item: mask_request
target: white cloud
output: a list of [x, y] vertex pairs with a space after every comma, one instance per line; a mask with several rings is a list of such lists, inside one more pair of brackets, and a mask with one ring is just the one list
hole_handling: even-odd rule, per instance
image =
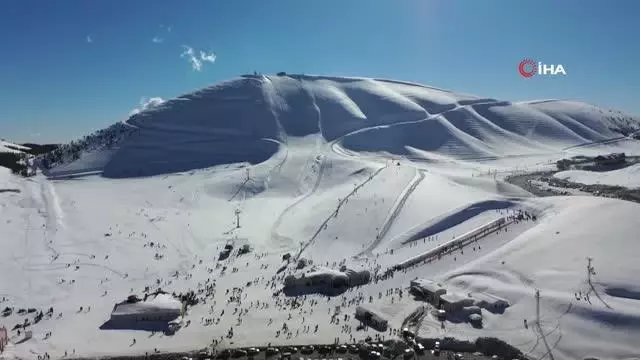
[[214, 63], [216, 59], [216, 57], [215, 53], [212, 52], [208, 54], [203, 51], [200, 51], [200, 58], [202, 61]]
[[147, 110], [155, 108], [159, 106], [165, 102], [162, 98], [158, 97], [154, 97], [150, 98], [142, 97], [139, 102], [139, 106], [133, 109], [129, 114], [131, 116]]
[[169, 26], [167, 28], [167, 32], [171, 32], [172, 28], [173, 27]]
[[194, 49], [188, 46], [183, 46], [185, 50], [181, 55], [181, 57], [186, 57], [189, 62], [190, 62], [193, 69], [193, 70], [197, 71], [201, 71], [202, 67], [202, 63], [194, 54]]
[[153, 39], [152, 37], [152, 42], [155, 43], [161, 43], [165, 40], [163, 38], [155, 37]]
[[86, 37], [87, 44], [88, 43], [92, 43], [93, 41], [93, 40], [90, 35]]
[[196, 56], [194, 49], [188, 46], [183, 46], [184, 50], [180, 57], [186, 57], [188, 61], [189, 61], [191, 65], [193, 70], [197, 71], [201, 71], [203, 67], [203, 63], [206, 62], [214, 63], [216, 59], [216, 55], [212, 52], [208, 53], [201, 51], [199, 52], [200, 56]]

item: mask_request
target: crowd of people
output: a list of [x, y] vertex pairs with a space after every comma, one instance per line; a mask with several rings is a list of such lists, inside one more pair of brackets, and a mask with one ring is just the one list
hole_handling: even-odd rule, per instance
[[[286, 257], [284, 271], [278, 272], [268, 272], [273, 265], [279, 267], [275, 254], [261, 253], [237, 254], [237, 248], [234, 256], [222, 261], [195, 256], [190, 264], [173, 273], [166, 279], [162, 277], [151, 278], [148, 284], [139, 289], [131, 288], [131, 293], [149, 294], [155, 289], [186, 287], [178, 294], [172, 293], [183, 301], [189, 297], [183, 324], [195, 316], [194, 324], [204, 327], [218, 327], [227, 329], [213, 340], [214, 344], [233, 338], [239, 333], [244, 334], [250, 327], [263, 326], [273, 339], [290, 340], [320, 333], [324, 336], [329, 333], [337, 334], [336, 342], [354, 342], [366, 336], [360, 323], [352, 317], [356, 307], [364, 304], [385, 303], [395, 304], [403, 300], [405, 289], [395, 286], [384, 288], [384, 283], [394, 278], [397, 273], [388, 267], [389, 255], [394, 255], [394, 249], [387, 249], [384, 253], [352, 260], [373, 272], [372, 282], [382, 291], [364, 293], [362, 288], [351, 288], [341, 295], [333, 297], [316, 294], [309, 294], [297, 296], [287, 296], [281, 292], [285, 277], [313, 263], [309, 261], [300, 264], [292, 256]], [[156, 261], [165, 258], [157, 255], [167, 247], [156, 241], [147, 241], [145, 234], [140, 236], [144, 242], [143, 247], [152, 249], [156, 254]], [[535, 220], [533, 215], [521, 210], [503, 214], [515, 222]], [[323, 262], [324, 267], [344, 270], [347, 259]], [[399, 329], [389, 328], [387, 333], [375, 335], [381, 338], [394, 336], [401, 333]], [[439, 240], [438, 235], [422, 238], [421, 243], [425, 245]], [[90, 312], [91, 305], [82, 305], [74, 316]], [[480, 251], [483, 247], [476, 241], [469, 245], [472, 251]], [[326, 320], [313, 314], [325, 308], [327, 313]], [[69, 267], [79, 266], [81, 262], [77, 259], [69, 263]], [[60, 284], [72, 284], [76, 281], [62, 278]], [[99, 280], [100, 286], [112, 280], [105, 277]], [[53, 334], [47, 330], [43, 339], [49, 339]], [[259, 326], [256, 320], [264, 317], [264, 324]], [[414, 241], [409, 247], [417, 247], [420, 241]], [[110, 293], [105, 289], [101, 296], [106, 296]], [[406, 273], [413, 269], [402, 269], [401, 273]], [[122, 276], [122, 281], [128, 281], [126, 276]], [[136, 345], [135, 338], [129, 346]], [[96, 259], [95, 255], [90, 255], [90, 259]], [[194, 276], [201, 281], [194, 282]], [[464, 251], [462, 247], [454, 250]], [[254, 275], [247, 278], [247, 273]]]

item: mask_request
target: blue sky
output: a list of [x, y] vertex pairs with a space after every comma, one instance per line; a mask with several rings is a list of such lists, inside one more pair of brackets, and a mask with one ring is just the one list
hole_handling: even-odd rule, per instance
[[[553, 98], [576, 99], [640, 115], [640, 28], [637, 24], [640, 1], [545, 0], [537, 1], [475, 0], [331, 0], [314, 1], [288, 0], [201, 0], [179, 1], [155, 0], [6, 0], [0, 3], [0, 137], [16, 141], [53, 142], [68, 141], [125, 118], [143, 97], [171, 98], [217, 82], [250, 72], [273, 73], [279, 72], [384, 77], [417, 82], [467, 93], [510, 100]], [[517, 73], [517, 65], [525, 57], [551, 64], [562, 64], [568, 73], [567, 77], [538, 77], [523, 79]], [[194, 70], [183, 46], [191, 47], [195, 55], [215, 53], [215, 62], [201, 61], [201, 71]]]

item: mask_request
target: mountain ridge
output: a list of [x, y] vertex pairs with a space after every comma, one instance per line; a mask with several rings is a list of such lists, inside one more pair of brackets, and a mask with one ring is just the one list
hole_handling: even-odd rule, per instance
[[[533, 154], [543, 152], [558, 152], [566, 148], [620, 138], [640, 129], [640, 118], [605, 110], [581, 102], [549, 99], [527, 102], [512, 102], [461, 94], [455, 92], [413, 83], [387, 79], [309, 75], [244, 75], [169, 100], [133, 115], [125, 121], [103, 130], [85, 145], [71, 144], [73, 155], [47, 158], [48, 168], [55, 163], [67, 164], [57, 172], [97, 171], [108, 177], [146, 176], [185, 171], [231, 163], [261, 163], [273, 156], [289, 137], [302, 137], [318, 134], [327, 143], [337, 143], [348, 150], [360, 152], [386, 152], [400, 156], [409, 156], [412, 148], [453, 158], [477, 158]], [[81, 164], [85, 156], [91, 157], [91, 166]], [[182, 164], [170, 166], [175, 159]], [[89, 154], [98, 150], [101, 154]]]

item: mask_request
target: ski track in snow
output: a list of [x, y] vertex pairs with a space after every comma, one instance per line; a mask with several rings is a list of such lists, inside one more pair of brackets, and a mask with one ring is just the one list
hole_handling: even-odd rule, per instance
[[365, 185], [372, 180], [384, 170], [387, 166], [380, 168], [370, 175], [370, 177], [365, 180], [339, 201], [339, 203], [334, 212], [326, 218], [311, 238], [307, 242], [303, 244], [296, 257], [296, 260], [300, 258], [303, 253], [314, 241], [330, 220], [338, 215], [340, 209], [348, 200], [352, 196]]
[[405, 189], [395, 202], [388, 216], [385, 220], [374, 242], [370, 245], [361, 253], [356, 256], [371, 255], [373, 250], [376, 248], [385, 237], [391, 226], [403, 207], [409, 197], [420, 183], [424, 180], [425, 176], [422, 170], [416, 169], [416, 175], [409, 183]]

